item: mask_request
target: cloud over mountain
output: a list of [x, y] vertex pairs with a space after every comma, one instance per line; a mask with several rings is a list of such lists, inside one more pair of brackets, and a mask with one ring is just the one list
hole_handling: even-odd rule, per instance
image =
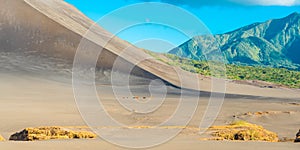
[[[193, 7], [212, 6], [225, 5], [229, 6], [234, 5], [248, 6], [246, 5], [254, 6], [293, 6], [300, 5], [300, 0], [212, 0], [214, 1], [208, 0], [200, 0], [202, 1], [196, 0], [160, 0], [158, 1], [163, 2], [175, 5], [185, 5]], [[152, 0], [141, 0], [139, 1], [149, 2]]]
[[300, 0], [233, 0], [234, 2], [246, 5], [254, 5], [271, 6], [293, 6], [298, 5], [300, 4]]

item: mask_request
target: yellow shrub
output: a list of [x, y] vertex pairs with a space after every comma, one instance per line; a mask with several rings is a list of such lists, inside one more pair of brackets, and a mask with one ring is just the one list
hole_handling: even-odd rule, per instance
[[94, 138], [97, 136], [93, 133], [88, 131], [73, 131], [59, 127], [40, 127], [38, 128], [27, 128], [20, 132], [12, 135], [11, 136], [9, 140], [26, 141], [42, 140], [59, 139], [72, 139], [90, 138]]
[[5, 140], [0, 134], [0, 141], [5, 141]]
[[253, 124], [243, 121], [238, 121], [226, 126], [214, 126], [210, 128], [213, 130], [217, 130], [212, 135], [220, 138], [224, 140], [234, 140], [253, 141], [263, 141], [274, 142], [278, 142], [278, 136], [276, 133], [269, 131], [265, 129], [261, 126]]

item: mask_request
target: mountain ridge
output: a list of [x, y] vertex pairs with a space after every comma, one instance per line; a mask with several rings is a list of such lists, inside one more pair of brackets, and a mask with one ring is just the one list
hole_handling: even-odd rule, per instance
[[[281, 67], [290, 69], [299, 70], [300, 66], [300, 51], [296, 49], [300, 48], [299, 41], [300, 43], [300, 13], [294, 12], [286, 17], [279, 19], [274, 19], [259, 23], [254, 23], [226, 33], [213, 35], [213, 36], [220, 46], [220, 49], [223, 53], [226, 58], [227, 63], [234, 64], [251, 65], [255, 65], [272, 67], [281, 68]], [[201, 50], [198, 45], [202, 43], [208, 42], [205, 36], [196, 36], [178, 47], [168, 52], [174, 54], [178, 56], [198, 60], [205, 60]]]

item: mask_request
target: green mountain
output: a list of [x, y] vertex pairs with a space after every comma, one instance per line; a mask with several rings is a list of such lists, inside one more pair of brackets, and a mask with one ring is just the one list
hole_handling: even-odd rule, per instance
[[[255, 23], [224, 34], [214, 35], [214, 39], [218, 42], [219, 46], [225, 57], [227, 62], [231, 64], [262, 66], [300, 70], [300, 13], [294, 13], [284, 18], [271, 20], [261, 23]], [[169, 52], [178, 56], [198, 60], [205, 60], [201, 47], [201, 43], [207, 43], [213, 38], [207, 38], [207, 36], [197, 36]], [[208, 55], [213, 54], [214, 49], [211, 49], [210, 52], [204, 52]]]

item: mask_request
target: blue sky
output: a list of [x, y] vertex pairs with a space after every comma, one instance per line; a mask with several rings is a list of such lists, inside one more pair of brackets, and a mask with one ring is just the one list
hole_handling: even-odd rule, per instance
[[[154, 1], [150, 0], [113, 0], [105, 3], [99, 0], [91, 0], [87, 1], [79, 0], [64, 0], [71, 4], [72, 4], [93, 20], [96, 21], [117, 9], [130, 5], [143, 2], [161, 2], [171, 4], [179, 7], [189, 12], [194, 15], [204, 23], [211, 32], [213, 34], [218, 34], [228, 32], [249, 24], [257, 22], [263, 22], [270, 19], [284, 17], [294, 12], [300, 12], [300, 0], [159, 0]], [[165, 52], [176, 46], [181, 44], [189, 39], [189, 36], [180, 33], [174, 29], [156, 24], [152, 24], [137, 25], [129, 28], [117, 34], [121, 38], [130, 42], [140, 47], [159, 52]], [[116, 14], [114, 20], [118, 20], [118, 24], [127, 20], [125, 19], [131, 19], [130, 15], [118, 16]], [[111, 25], [103, 25], [106, 30], [110, 31]], [[181, 17], [175, 16], [168, 16], [171, 18], [178, 19]], [[150, 22], [150, 20], [145, 15], [145, 22]], [[184, 20], [181, 22], [187, 24]]]

